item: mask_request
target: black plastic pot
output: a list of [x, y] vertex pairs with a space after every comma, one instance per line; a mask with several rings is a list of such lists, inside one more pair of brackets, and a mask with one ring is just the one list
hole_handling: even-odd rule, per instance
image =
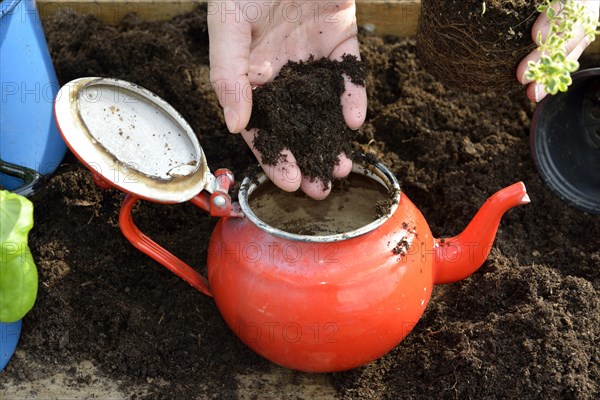
[[535, 164], [542, 179], [557, 196], [579, 209], [592, 214], [600, 214], [600, 68], [593, 68], [573, 73], [573, 83], [567, 92], [547, 97], [538, 105], [533, 117], [530, 134], [531, 151]]
[[0, 159], [0, 173], [14, 177], [23, 182], [23, 183], [15, 188], [11, 188], [10, 191], [25, 197], [30, 197], [40, 190], [44, 184], [44, 176], [34, 170], [25, 167], [19, 166], [5, 162]]

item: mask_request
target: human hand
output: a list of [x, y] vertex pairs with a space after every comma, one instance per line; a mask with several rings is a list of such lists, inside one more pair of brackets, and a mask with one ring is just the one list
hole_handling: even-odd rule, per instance
[[[288, 61], [307, 60], [311, 55], [318, 59], [324, 57], [334, 60], [341, 60], [344, 54], [354, 55], [360, 60], [354, 0], [322, 2], [317, 0], [299, 1], [242, 1], [224, 0], [210, 2], [208, 8], [208, 25], [210, 44], [210, 78], [224, 112], [225, 121], [231, 133], [240, 133], [259, 161], [261, 157], [252, 144], [257, 130], [246, 130], [252, 110], [252, 88], [273, 80]], [[308, 195], [316, 199], [325, 199], [331, 190], [321, 181], [313, 181], [303, 176], [289, 150], [284, 150], [279, 163], [274, 166], [261, 164], [266, 174], [277, 186], [286, 191], [295, 191], [300, 188]], [[367, 99], [365, 88], [352, 83], [345, 76], [345, 92], [341, 98], [342, 112], [347, 125], [352, 129], [358, 129], [363, 123], [366, 115]], [[333, 175], [337, 178], [343, 178], [351, 172], [352, 162], [345, 154], [341, 154], [339, 164], [334, 168]]]
[[[524, 58], [520, 63], [517, 69], [517, 78], [522, 84], [527, 85], [526, 92], [528, 97], [531, 101], [538, 102], [542, 100], [547, 94], [543, 86], [532, 81], [526, 78], [526, 74], [528, 67], [530, 61], [538, 62], [542, 54], [536, 49]], [[574, 35], [566, 44], [566, 52], [568, 60], [576, 61], [591, 42], [582, 25], [577, 24]], [[541, 32], [544, 41], [548, 35], [550, 25], [550, 21], [546, 14], [542, 12], [535, 22], [532, 29], [532, 36], [535, 43], [539, 46], [538, 37], [538, 32]], [[574, 2], [583, 5], [594, 21], [598, 21], [600, 10], [600, 0], [582, 0]], [[554, 1], [553, 8], [558, 12], [561, 6], [560, 1]]]

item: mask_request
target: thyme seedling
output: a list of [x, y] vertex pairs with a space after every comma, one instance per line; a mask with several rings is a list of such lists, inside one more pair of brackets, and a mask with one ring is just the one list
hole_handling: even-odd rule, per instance
[[585, 30], [585, 34], [590, 41], [595, 40], [596, 35], [600, 33], [597, 29], [597, 21], [593, 20], [591, 15], [587, 13], [584, 5], [573, 0], [556, 0], [560, 2], [560, 7], [557, 11], [553, 6], [555, 0], [543, 0], [537, 9], [541, 13], [545, 13], [551, 22], [548, 34], [544, 40], [541, 32], [537, 35], [538, 50], [543, 54], [538, 62], [530, 61], [525, 77], [543, 86], [546, 92], [553, 95], [560, 91], [564, 92], [572, 82], [570, 74], [579, 68], [579, 62], [567, 59], [566, 46], [567, 42], [574, 37], [576, 27], [579, 23]]

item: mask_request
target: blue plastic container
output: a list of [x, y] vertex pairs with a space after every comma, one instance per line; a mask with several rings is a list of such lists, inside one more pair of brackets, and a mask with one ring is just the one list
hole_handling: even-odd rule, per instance
[[22, 320], [18, 320], [18, 321], [10, 323], [4, 323], [0, 322], [0, 372], [3, 371], [8, 362], [14, 353], [18, 342], [20, 337], [21, 330], [22, 324]]
[[[59, 133], [53, 117], [54, 100], [59, 88], [55, 71], [51, 61], [41, 22], [34, 0], [3, 0], [0, 4], [0, 77], [1, 84], [0, 115], [0, 160], [35, 170], [45, 175], [53, 173], [65, 155], [66, 147]], [[0, 184], [9, 190], [19, 185], [21, 181], [0, 173]]]

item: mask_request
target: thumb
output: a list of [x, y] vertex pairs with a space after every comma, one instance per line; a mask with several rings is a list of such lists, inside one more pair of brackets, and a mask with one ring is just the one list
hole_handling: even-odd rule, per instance
[[210, 79], [224, 111], [224, 116], [229, 132], [238, 133], [249, 123], [252, 107], [252, 89], [248, 77], [249, 64], [248, 60], [252, 36], [251, 25], [242, 18], [238, 22], [235, 15], [217, 12], [209, 14], [207, 19], [208, 25], [210, 49]]

